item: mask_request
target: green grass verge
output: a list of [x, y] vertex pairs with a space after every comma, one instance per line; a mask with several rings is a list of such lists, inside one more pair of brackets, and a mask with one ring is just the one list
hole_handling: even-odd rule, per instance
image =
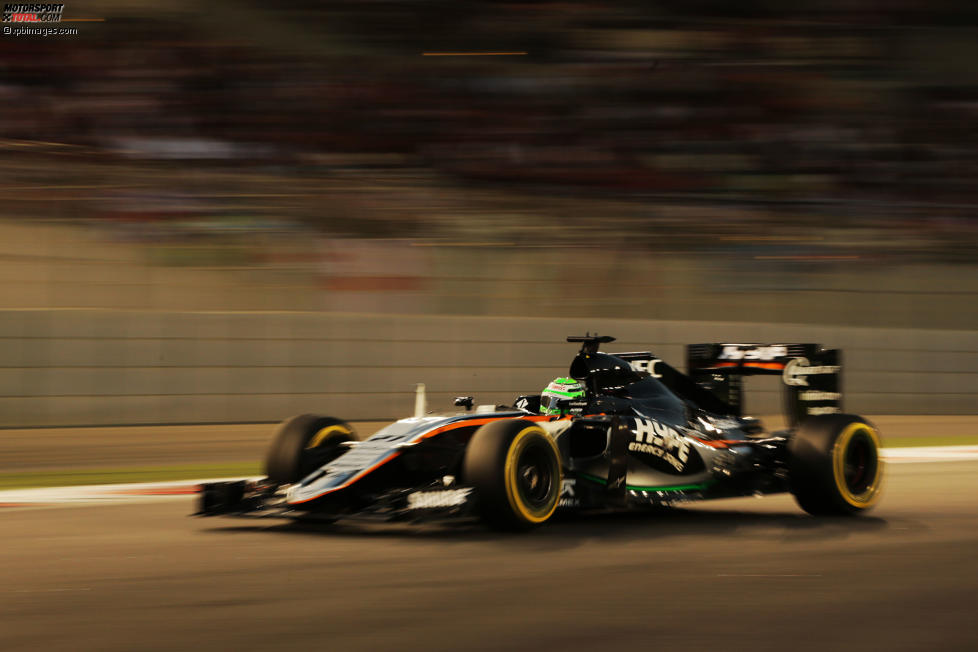
[[257, 462], [250, 463], [201, 464], [103, 469], [77, 469], [13, 472], [0, 473], [0, 489], [12, 489], [103, 484], [149, 482], [206, 478], [237, 477], [261, 475], [261, 464]]

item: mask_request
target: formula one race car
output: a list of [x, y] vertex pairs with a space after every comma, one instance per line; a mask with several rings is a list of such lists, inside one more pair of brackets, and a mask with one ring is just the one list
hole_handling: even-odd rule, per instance
[[[418, 414], [386, 426], [366, 440], [358, 441], [350, 424], [332, 417], [303, 415], [282, 422], [267, 455], [264, 480], [208, 483], [200, 491], [198, 515], [267, 516], [332, 520], [355, 516], [412, 520], [428, 517], [479, 516], [492, 527], [523, 530], [546, 522], [559, 510], [631, 509], [715, 498], [791, 492], [804, 510], [815, 515], [857, 514], [872, 507], [879, 497], [882, 472], [877, 428], [861, 417], [841, 413], [840, 353], [814, 344], [700, 344], [687, 346], [688, 374], [684, 374], [648, 352], [605, 354], [597, 349], [615, 338], [586, 335], [566, 338], [582, 345], [568, 372], [581, 391], [564, 397], [519, 396], [512, 406], [480, 406], [473, 411], [472, 397], [459, 397], [455, 403], [466, 410], [438, 416]], [[779, 374], [783, 379], [788, 430], [767, 433], [757, 419], [741, 415], [743, 377], [756, 374]]]

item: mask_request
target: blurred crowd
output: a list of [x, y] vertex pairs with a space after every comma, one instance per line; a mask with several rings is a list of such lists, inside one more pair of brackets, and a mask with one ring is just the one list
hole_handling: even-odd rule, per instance
[[[49, 213], [59, 218], [181, 224], [179, 236], [216, 230], [262, 232], [300, 225], [327, 233], [440, 239], [627, 242], [672, 251], [794, 252], [806, 256], [974, 261], [978, 240], [978, 131], [978, 7], [966, 2], [805, 0], [795, 3], [705, 1], [615, 2], [291, 2], [280, 7], [258, 2], [156, 5], [131, 1], [98, 3], [106, 22], [84, 24], [77, 38], [0, 39], [0, 169], [8, 182], [4, 217]], [[433, 56], [496, 51], [499, 56]]]

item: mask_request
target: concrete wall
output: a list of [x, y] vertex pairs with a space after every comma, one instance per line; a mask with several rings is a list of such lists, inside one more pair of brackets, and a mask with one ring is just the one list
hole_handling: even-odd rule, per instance
[[[681, 367], [686, 343], [713, 341], [810, 341], [844, 349], [846, 409], [857, 413], [928, 414], [978, 414], [978, 331], [863, 328], [805, 325], [556, 318], [552, 319], [338, 314], [317, 312], [169, 312], [73, 309], [69, 310], [0, 310], [0, 426], [15, 426], [276, 421], [295, 413], [314, 411], [354, 419], [389, 419], [412, 412], [415, 382], [427, 383], [430, 408], [447, 408], [453, 396], [473, 393], [479, 403], [510, 402], [517, 394], [537, 392], [555, 375], [564, 374], [577, 347], [564, 342], [565, 336], [590, 330], [620, 338], [606, 350], [649, 350]], [[747, 410], [759, 414], [780, 410], [780, 387], [776, 378], [750, 378]]]
[[[267, 240], [249, 237], [260, 257], [237, 266], [222, 266], [202, 252], [178, 265], [159, 254], [162, 243], [144, 233], [138, 239], [111, 221], [89, 229], [67, 224], [0, 222], [0, 309], [106, 309], [160, 311], [312, 311], [405, 314], [531, 316], [712, 321], [720, 316], [727, 321], [791, 324], [801, 322], [848, 326], [978, 330], [978, 274], [975, 267], [859, 257], [849, 260], [795, 260], [768, 255], [782, 250], [775, 244], [761, 250], [732, 248], [708, 254], [663, 254], [623, 244], [579, 247], [549, 246], [545, 243], [447, 243], [424, 240], [350, 240], [309, 232], [287, 233]], [[184, 243], [188, 257], [195, 247]]]

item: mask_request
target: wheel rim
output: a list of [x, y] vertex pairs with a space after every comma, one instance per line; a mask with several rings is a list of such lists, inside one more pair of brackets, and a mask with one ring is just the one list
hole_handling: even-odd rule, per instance
[[865, 493], [875, 475], [877, 461], [874, 447], [865, 434], [859, 433], [852, 440], [845, 453], [843, 471], [846, 487], [852, 494], [857, 496]]
[[308, 450], [320, 448], [329, 443], [329, 441], [339, 435], [351, 436], [350, 430], [342, 425], [333, 425], [319, 429], [310, 439], [305, 448]]
[[528, 425], [518, 432], [510, 444], [504, 467], [504, 480], [506, 496], [514, 517], [524, 524], [540, 524], [547, 520], [558, 507], [561, 478], [559, 453], [553, 440], [536, 425]]
[[536, 443], [526, 447], [520, 456], [517, 465], [517, 488], [521, 498], [526, 505], [535, 510], [547, 507], [551, 501], [556, 471], [553, 467], [552, 457], [548, 455], [549, 451], [540, 444]]
[[851, 507], [857, 509], [865, 509], [873, 505], [879, 497], [882, 472], [882, 464], [879, 457], [879, 438], [874, 428], [864, 423], [855, 422], [846, 427], [840, 434], [833, 451], [833, 473], [839, 497]]

